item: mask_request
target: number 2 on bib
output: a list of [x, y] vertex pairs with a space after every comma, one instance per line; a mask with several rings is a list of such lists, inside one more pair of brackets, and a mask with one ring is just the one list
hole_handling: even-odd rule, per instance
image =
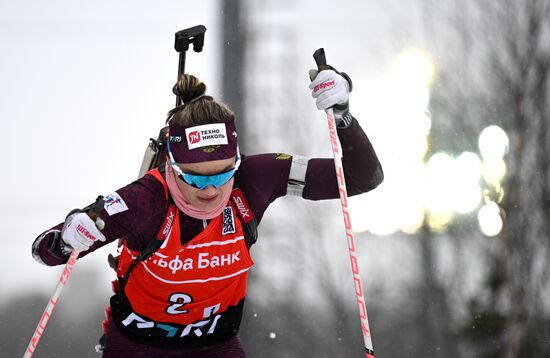
[[183, 309], [179, 309], [184, 306], [184, 305], [192, 302], [192, 297], [186, 294], [182, 293], [174, 293], [170, 296], [169, 301], [174, 303], [167, 307], [166, 312], [166, 313], [174, 315], [179, 314], [184, 314], [188, 313], [188, 310]]

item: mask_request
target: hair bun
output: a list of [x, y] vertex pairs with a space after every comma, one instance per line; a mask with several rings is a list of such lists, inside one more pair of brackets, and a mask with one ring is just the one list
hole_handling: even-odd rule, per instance
[[187, 103], [193, 99], [206, 94], [207, 86], [196, 77], [192, 75], [188, 74], [183, 74], [174, 86], [173, 89], [173, 93], [178, 96], [182, 99], [183, 103]]

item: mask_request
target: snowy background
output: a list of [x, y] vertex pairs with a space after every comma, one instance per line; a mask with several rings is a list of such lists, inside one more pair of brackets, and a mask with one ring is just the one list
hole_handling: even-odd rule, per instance
[[[105, 195], [136, 179], [148, 138], [156, 136], [175, 100], [171, 90], [176, 78], [178, 57], [173, 48], [175, 31], [201, 24], [207, 27], [203, 53], [188, 52], [186, 70], [206, 82], [212, 95], [228, 102], [236, 109], [245, 153], [280, 152], [316, 157], [331, 157], [325, 120], [309, 96], [307, 71], [314, 66], [312, 52], [324, 46], [329, 63], [352, 76], [351, 109], [372, 141], [387, 175], [379, 189], [352, 199], [352, 216], [376, 357], [428, 356], [433, 357], [550, 357], [549, 328], [548, 234], [544, 226], [550, 195], [546, 154], [550, 66], [548, 42], [550, 20], [549, 7], [543, 0], [487, 5], [480, 1], [339, 1], [337, 6], [331, 1], [244, 1], [74, 1], [0, 0], [0, 116], [2, 181], [0, 187], [0, 226], [3, 230], [0, 283], [0, 357], [22, 355], [62, 269], [41, 266], [31, 258], [31, 244], [39, 233], [63, 220], [69, 210], [89, 204], [99, 194]], [[276, 200], [262, 221], [259, 243], [251, 251], [257, 266], [252, 271], [241, 336], [249, 357], [360, 357], [364, 352], [342, 221], [337, 201], [309, 202], [291, 197]], [[105, 257], [115, 249], [113, 244], [78, 262], [35, 356], [93, 356], [114, 275]], [[268, 142], [251, 134], [257, 125], [273, 134]]]

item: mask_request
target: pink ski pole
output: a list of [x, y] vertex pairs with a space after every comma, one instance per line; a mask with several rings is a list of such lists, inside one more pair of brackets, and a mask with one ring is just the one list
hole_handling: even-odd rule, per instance
[[[337, 135], [336, 126], [333, 109], [329, 108], [326, 112], [333, 155], [343, 216], [345, 227], [349, 254], [353, 276], [356, 297], [361, 323], [361, 328], [363, 335], [366, 354], [366, 358], [374, 358], [374, 354], [370, 329], [369, 326], [366, 306], [356, 253], [356, 247], [349, 213], [347, 192], [343, 169], [341, 144]], [[319, 48], [313, 55], [319, 71], [330, 69], [326, 62], [324, 48]]]
[[[51, 297], [30, 341], [23, 357], [28, 358], [32, 357], [45, 329], [48, 322], [51, 317], [56, 306], [62, 290], [65, 286], [70, 276], [79, 255], [78, 250], [73, 250], [65, 266], [65, 267], [53, 294]], [[103, 196], [98, 196], [98, 197], [90, 210], [88, 214], [92, 220], [96, 221], [96, 224], [101, 231], [104, 225], [103, 221], [97, 217], [103, 208], [104, 205]]]

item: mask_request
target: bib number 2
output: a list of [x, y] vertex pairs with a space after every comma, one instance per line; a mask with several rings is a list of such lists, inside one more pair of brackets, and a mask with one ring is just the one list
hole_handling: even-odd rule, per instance
[[172, 304], [166, 308], [166, 313], [174, 315], [181, 314], [185, 314], [189, 311], [185, 309], [181, 309], [184, 305], [192, 302], [192, 297], [186, 294], [182, 293], [174, 293], [170, 296], [169, 300]]

